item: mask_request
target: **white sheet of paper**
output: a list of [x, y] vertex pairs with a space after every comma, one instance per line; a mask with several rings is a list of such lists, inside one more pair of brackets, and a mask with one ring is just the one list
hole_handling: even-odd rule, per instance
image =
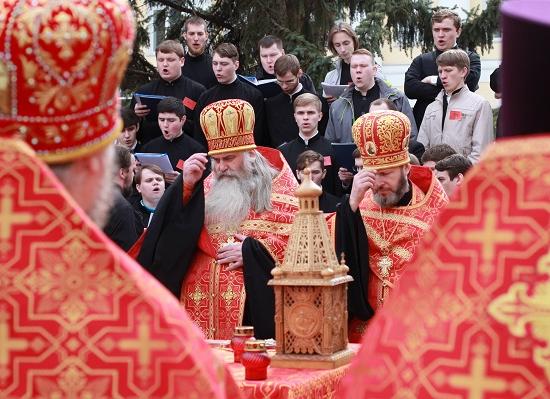
[[168, 155], [164, 153], [163, 154], [157, 153], [136, 153], [135, 156], [138, 161], [143, 165], [149, 165], [151, 164], [159, 166], [163, 172], [168, 173], [173, 173], [174, 171], [170, 162]]

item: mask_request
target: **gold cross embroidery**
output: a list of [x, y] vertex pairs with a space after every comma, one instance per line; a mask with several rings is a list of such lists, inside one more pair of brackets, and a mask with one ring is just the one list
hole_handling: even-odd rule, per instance
[[138, 336], [134, 339], [121, 339], [118, 344], [118, 347], [123, 350], [132, 350], [138, 352], [138, 361], [139, 365], [144, 366], [150, 365], [151, 355], [154, 350], [164, 350], [168, 347], [168, 342], [163, 340], [155, 340], [151, 338], [150, 323], [151, 325], [150, 318], [147, 314], [143, 313], [139, 315], [139, 324], [137, 330]]
[[188, 294], [189, 298], [195, 302], [195, 304], [197, 304], [204, 299], [207, 298], [207, 295], [201, 291], [199, 286], [197, 284], [194, 291]]
[[221, 296], [225, 301], [228, 306], [232, 300], [236, 299], [239, 295], [234, 291], [233, 290], [231, 286], [229, 286], [226, 290], [226, 291], [221, 294]]
[[467, 374], [454, 374], [449, 376], [449, 385], [455, 388], [465, 389], [467, 393], [467, 397], [471, 399], [480, 399], [484, 398], [486, 393], [501, 393], [506, 391], [508, 386], [507, 381], [502, 378], [491, 377], [487, 375], [487, 356], [488, 348], [483, 344], [479, 343], [472, 346], [473, 357], [470, 364], [470, 372]]
[[26, 350], [29, 346], [28, 341], [24, 339], [20, 339], [10, 338], [9, 327], [7, 322], [9, 315], [4, 309], [0, 309], [0, 367], [6, 367], [9, 363], [9, 359], [10, 351], [20, 350]]
[[498, 202], [494, 198], [487, 201], [486, 208], [487, 210], [483, 219], [483, 229], [467, 231], [465, 233], [465, 241], [473, 243], [479, 243], [482, 247], [482, 259], [485, 264], [489, 264], [493, 262], [496, 250], [496, 246], [499, 244], [510, 244], [516, 241], [516, 234], [514, 230], [501, 228], [497, 227], [498, 215], [497, 216]]
[[15, 191], [13, 187], [9, 186], [5, 186], [2, 190], [2, 196], [0, 199], [0, 240], [4, 240], [9, 239], [11, 232], [13, 226], [17, 224], [24, 224], [32, 222], [34, 214], [25, 212], [15, 212], [13, 206], [13, 200], [11, 196]]

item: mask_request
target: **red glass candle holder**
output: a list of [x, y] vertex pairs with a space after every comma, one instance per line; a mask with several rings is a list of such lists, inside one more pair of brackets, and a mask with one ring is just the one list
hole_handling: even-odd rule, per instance
[[270, 357], [267, 353], [264, 340], [249, 340], [245, 342], [245, 347], [241, 362], [245, 368], [245, 380], [263, 380], [267, 379], [267, 369], [271, 361]]
[[250, 326], [237, 326], [234, 330], [234, 334], [231, 340], [230, 345], [233, 351], [234, 355], [234, 363], [241, 363], [241, 357], [244, 351], [246, 341], [254, 337], [254, 327]]

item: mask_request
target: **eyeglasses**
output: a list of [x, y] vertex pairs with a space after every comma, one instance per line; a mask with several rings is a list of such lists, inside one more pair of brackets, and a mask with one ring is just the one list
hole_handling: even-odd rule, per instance
[[282, 81], [277, 79], [277, 84], [281, 85], [280, 86], [284, 85], [288, 85], [293, 84], [299, 79], [296, 77], [290, 80]]

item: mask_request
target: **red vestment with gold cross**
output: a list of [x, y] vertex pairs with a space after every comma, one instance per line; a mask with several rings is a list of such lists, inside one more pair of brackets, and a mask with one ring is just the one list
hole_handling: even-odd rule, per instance
[[[271, 199], [272, 209], [266, 212], [258, 213], [250, 211], [246, 219], [235, 232], [224, 231], [218, 226], [203, 226], [195, 254], [182, 286], [180, 299], [190, 316], [209, 339], [230, 339], [233, 335], [234, 327], [242, 324], [246, 297], [242, 270], [227, 271], [225, 265], [219, 265], [216, 261], [216, 253], [235, 234], [241, 234], [253, 238], [261, 243], [269, 253], [276, 263], [282, 263], [285, 250], [294, 216], [298, 208], [298, 201], [293, 195], [297, 185], [294, 175], [278, 151], [259, 147], [258, 149], [280, 173], [273, 179]], [[213, 183], [212, 174], [204, 180], [204, 193], [206, 197]], [[266, 290], [272, 288], [265, 286]]]
[[175, 299], [166, 289], [117, 247], [90, 221], [44, 164], [33, 156], [23, 143], [0, 139], [0, 397], [99, 397], [119, 398], [142, 397], [238, 397], [237, 387], [221, 361], [215, 357], [196, 328]]
[[[432, 171], [427, 168], [412, 165], [409, 178], [412, 188], [412, 197], [410, 205], [387, 208], [382, 208], [374, 201], [372, 190], [368, 191], [359, 206], [360, 213], [367, 233], [369, 249], [369, 264], [370, 270], [367, 289], [367, 299], [371, 307], [376, 311], [388, 297], [412, 259], [418, 244], [425, 232], [429, 230], [435, 219], [448, 202], [447, 196]], [[353, 319], [350, 324], [349, 334], [351, 342], [359, 342], [368, 321]]]
[[479, 164], [469, 171], [464, 182], [430, 232], [425, 235], [416, 260], [410, 267], [398, 290], [372, 320], [363, 340], [364, 344], [341, 387], [340, 398], [391, 398], [395, 397], [426, 398], [550, 398], [550, 233], [550, 134], [499, 140], [489, 148]]
[[[68, 2], [52, 0], [0, 1], [0, 398], [157, 398], [206, 397], [231, 398], [239, 395], [236, 385], [221, 361], [215, 357], [176, 299], [152, 277], [110, 241], [87, 216], [68, 193], [66, 187], [91, 214], [95, 205], [105, 206], [100, 183], [107, 182], [114, 162], [111, 146], [121, 131], [119, 86], [134, 44], [134, 14], [126, 0], [73, 0]], [[67, 185], [63, 186], [44, 162], [55, 166]]]

